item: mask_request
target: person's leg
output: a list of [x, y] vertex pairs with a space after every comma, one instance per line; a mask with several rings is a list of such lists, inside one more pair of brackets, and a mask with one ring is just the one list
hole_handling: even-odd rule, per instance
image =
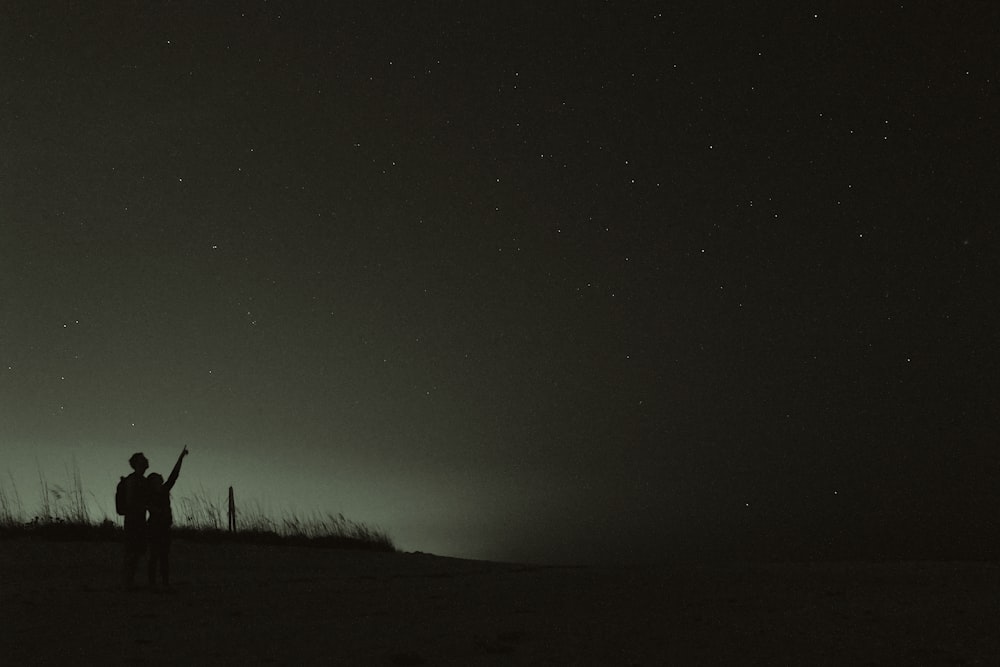
[[123, 574], [123, 584], [126, 589], [130, 589], [134, 587], [135, 572], [137, 568], [139, 560], [144, 552], [146, 547], [145, 542], [145, 535], [143, 531], [137, 530], [133, 527], [126, 525], [125, 532]]
[[124, 549], [123, 570], [123, 584], [124, 588], [129, 589], [134, 587], [134, 578], [138, 560], [138, 554], [135, 553], [130, 544], [126, 544]]
[[162, 541], [160, 557], [161, 579], [164, 586], [169, 587], [170, 585], [169, 570], [169, 563], [170, 541], [169, 535], [166, 535]]
[[159, 558], [159, 548], [156, 539], [151, 540], [147, 569], [148, 581], [151, 588], [155, 586], [155, 578], [157, 566], [157, 562]]

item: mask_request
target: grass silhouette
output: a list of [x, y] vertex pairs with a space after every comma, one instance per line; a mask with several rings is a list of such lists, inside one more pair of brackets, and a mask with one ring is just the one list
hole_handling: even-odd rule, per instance
[[[222, 541], [278, 545], [289, 545], [396, 552], [395, 544], [385, 531], [347, 518], [340, 514], [314, 512], [304, 517], [292, 512], [273, 519], [256, 500], [237, 508], [236, 531], [227, 530], [228, 506], [221, 501], [212, 501], [206, 489], [202, 488], [195, 494], [172, 501], [175, 525], [171, 529], [173, 538], [207, 542]], [[30, 519], [12, 476], [8, 473], [9, 483], [0, 482], [0, 538], [23, 536], [62, 541], [116, 541], [122, 539], [123, 531], [119, 521], [105, 515], [98, 519], [93, 518], [86, 500], [91, 494], [84, 490], [78, 467], [74, 460], [72, 469], [67, 468], [68, 484], [64, 486], [50, 484], [43, 473], [39, 470], [40, 508]]]

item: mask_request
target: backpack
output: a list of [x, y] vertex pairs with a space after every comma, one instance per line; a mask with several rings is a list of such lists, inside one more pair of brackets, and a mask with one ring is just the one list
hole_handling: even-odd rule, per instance
[[117, 484], [115, 496], [115, 503], [117, 514], [123, 516], [127, 513], [128, 495], [127, 488], [128, 484], [125, 477], [121, 477], [119, 483]]

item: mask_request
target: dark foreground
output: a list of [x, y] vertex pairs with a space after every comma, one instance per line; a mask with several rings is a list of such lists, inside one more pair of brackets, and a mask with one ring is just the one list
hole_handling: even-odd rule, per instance
[[535, 665], [1000, 665], [1000, 565], [993, 563], [926, 563], [694, 566], [634, 569], [530, 567], [412, 555], [228, 544], [174, 543], [174, 591], [118, 590], [119, 546], [106, 543], [59, 543], [9, 538], [0, 542], [0, 652], [4, 664], [88, 664]]

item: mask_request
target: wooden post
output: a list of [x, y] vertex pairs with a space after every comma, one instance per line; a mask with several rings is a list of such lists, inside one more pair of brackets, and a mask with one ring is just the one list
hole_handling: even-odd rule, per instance
[[228, 492], [228, 530], [231, 532], [235, 532], [236, 528], [236, 512], [235, 507], [233, 487], [230, 485]]

